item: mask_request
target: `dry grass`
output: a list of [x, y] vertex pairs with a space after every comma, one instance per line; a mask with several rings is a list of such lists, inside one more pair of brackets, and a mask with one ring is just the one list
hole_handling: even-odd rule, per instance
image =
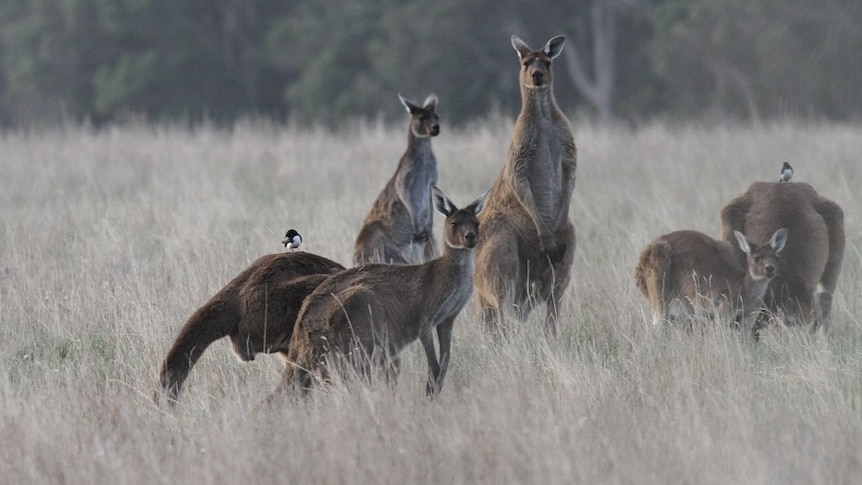
[[[764, 126], [672, 127], [658, 123], [635, 130], [576, 125], [580, 166], [572, 214], [579, 236], [573, 284], [564, 302], [562, 336], [550, 343], [541, 336], [538, 317], [508, 342], [498, 343], [484, 335], [472, 303], [457, 320], [449, 378], [439, 400], [430, 403], [423, 396], [424, 359], [418, 345], [410, 351], [396, 386], [335, 385], [305, 401], [293, 400], [273, 410], [259, 406], [279, 380], [280, 360], [266, 355], [244, 365], [233, 357], [226, 341], [215, 343], [191, 373], [180, 405], [171, 410], [151, 403], [160, 362], [185, 318], [258, 255], [281, 250], [280, 239], [288, 225], [302, 230], [306, 249], [348, 263], [354, 237], [367, 208], [393, 170], [405, 144], [405, 129], [363, 124], [338, 136], [318, 131], [289, 131], [251, 122], [229, 130], [131, 126], [96, 132], [74, 126], [49, 132], [8, 132], [0, 138], [0, 480], [4, 483], [694, 483], [852, 483], [862, 475], [862, 327], [860, 323], [860, 198], [862, 127], [790, 123]], [[755, 180], [774, 179], [784, 159], [796, 167], [795, 180], [809, 182], [845, 208], [848, 244], [830, 335], [811, 337], [803, 330], [771, 328], [758, 346], [745, 345], [734, 331], [718, 328], [699, 336], [653, 326], [631, 276], [638, 253], [649, 240], [672, 229], [691, 228], [717, 235], [719, 207]], [[447, 130], [433, 143], [441, 165], [441, 187], [460, 205], [487, 189], [503, 162], [511, 123], [489, 122], [458, 132]]]

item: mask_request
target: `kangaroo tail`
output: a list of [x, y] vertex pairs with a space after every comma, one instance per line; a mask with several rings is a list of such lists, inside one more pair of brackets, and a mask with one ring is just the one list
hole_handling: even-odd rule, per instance
[[648, 299], [653, 310], [654, 319], [664, 318], [666, 310], [664, 300], [666, 292], [665, 283], [672, 261], [672, 248], [667, 242], [659, 241], [650, 244], [640, 255], [639, 262], [635, 272], [635, 281], [642, 294]]
[[161, 368], [160, 379], [161, 387], [172, 401], [177, 401], [183, 383], [191, 370], [206, 348], [213, 342], [234, 332], [237, 327], [239, 319], [239, 309], [235, 304], [219, 299], [213, 299], [197, 310], [188, 320], [181, 330], [166, 357]]

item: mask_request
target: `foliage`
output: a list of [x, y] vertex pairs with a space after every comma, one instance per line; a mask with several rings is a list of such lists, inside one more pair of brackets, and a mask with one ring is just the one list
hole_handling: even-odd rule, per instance
[[655, 37], [651, 41], [655, 69], [666, 88], [666, 105], [672, 112], [689, 115], [710, 111], [734, 114], [745, 118], [776, 117], [787, 115], [813, 115], [836, 119], [854, 119], [862, 110], [862, 100], [854, 94], [862, 80], [862, 68], [856, 59], [862, 46], [862, 34], [856, 26], [862, 21], [862, 5], [848, 0], [825, 0], [816, 4], [802, 0], [763, 0], [754, 2], [746, 0], [670, 0], [662, 3], [653, 13]]
[[289, 8], [274, 0], [250, 2], [235, 0], [215, 3], [204, 0], [72, 0], [59, 3], [48, 0], [15, 0], [0, 7], [0, 24], [3, 58], [3, 75], [11, 118], [25, 122], [63, 115], [97, 121], [114, 119], [132, 114], [156, 118], [180, 116], [198, 118], [230, 119], [244, 112], [278, 113], [278, 91], [266, 76], [272, 68], [258, 61], [256, 51], [270, 18], [286, 14]]
[[[401, 115], [396, 92], [415, 99], [436, 91], [446, 120], [457, 124], [496, 110], [512, 114], [519, 107], [515, 59], [508, 38], [515, 32], [535, 48], [552, 35], [566, 34], [568, 53], [577, 52], [576, 69], [570, 57], [561, 60], [556, 88], [560, 105], [569, 112], [611, 111], [617, 118], [638, 119], [669, 115], [687, 117], [714, 114], [757, 119], [799, 114], [842, 120], [859, 118], [862, 101], [854, 92], [862, 81], [862, 67], [855, 58], [862, 45], [862, 33], [854, 27], [862, 21], [862, 5], [852, 0], [825, 0], [815, 5], [803, 0], [512, 0], [440, 1], [266, 0], [8, 0], [0, 4], [0, 124], [28, 124], [61, 118], [88, 119], [98, 123], [137, 116], [153, 119], [211, 119], [228, 122], [247, 115], [263, 115], [338, 124], [351, 118]], [[600, 78], [610, 83], [611, 101], [598, 108], [582, 83]], [[609, 24], [594, 22], [597, 10], [614, 17]], [[607, 45], [615, 52], [610, 58], [599, 55]], [[613, 26], [613, 33], [607, 37], [599, 25]]]

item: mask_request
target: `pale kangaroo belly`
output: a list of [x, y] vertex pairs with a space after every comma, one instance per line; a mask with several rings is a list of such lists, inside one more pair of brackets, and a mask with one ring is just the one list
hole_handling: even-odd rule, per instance
[[562, 151], [561, 143], [554, 140], [540, 140], [537, 146], [527, 172], [527, 177], [530, 183], [533, 198], [544, 222], [555, 228], [560, 221], [562, 212], [561, 201], [566, 199], [562, 195], [563, 188]]

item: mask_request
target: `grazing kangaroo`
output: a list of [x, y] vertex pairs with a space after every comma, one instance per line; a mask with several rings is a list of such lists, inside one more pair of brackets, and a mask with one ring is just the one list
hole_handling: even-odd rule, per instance
[[477, 293], [486, 326], [502, 323], [505, 310], [514, 309], [522, 322], [538, 301], [547, 305], [547, 330], [555, 335], [560, 300], [570, 281], [570, 272], [576, 241], [574, 228], [569, 219], [569, 206], [575, 185], [576, 149], [571, 126], [555, 102], [551, 61], [561, 53], [565, 39], [562, 35], [550, 39], [540, 51], [533, 51], [514, 34], [511, 41], [521, 61], [520, 80], [522, 107], [516, 122], [506, 164], [491, 189], [481, 220], [483, 235], [477, 248], [475, 281]]
[[[446, 243], [443, 255], [428, 262], [416, 265], [367, 264], [349, 269], [327, 279], [304, 302], [299, 314], [289, 352], [284, 386], [300, 385], [304, 389], [310, 389], [315, 373], [322, 381], [328, 378], [327, 367], [344, 358], [365, 374], [377, 365], [389, 372], [397, 372], [399, 354], [410, 344], [419, 338], [426, 354], [429, 370], [426, 393], [431, 398], [440, 392], [448, 368], [453, 322], [471, 296], [474, 265], [473, 249], [479, 238], [479, 222], [477, 215], [482, 211], [485, 195], [481, 196], [463, 209], [459, 209], [435, 186], [433, 190], [435, 208], [446, 217], [444, 238]], [[439, 339], [439, 356], [435, 349], [434, 332]]]
[[330, 275], [344, 269], [342, 265], [321, 256], [301, 251], [265, 255], [254, 262], [231, 281], [193, 314], [183, 326], [163, 363], [160, 376], [161, 387], [171, 401], [177, 401], [183, 383], [194, 365], [208, 346], [222, 337], [229, 336], [235, 353], [241, 361], [252, 361], [259, 352], [271, 353], [278, 352], [285, 358], [297, 315], [305, 297]]
[[770, 280], [779, 273], [779, 254], [785, 246], [789, 231], [783, 227], [774, 233], [767, 244], [757, 244], [737, 230], [734, 234], [740, 249], [747, 257], [745, 264], [740, 264], [732, 244], [723, 240], [718, 240], [698, 231], [682, 230], [663, 235], [648, 245], [641, 253], [635, 275], [637, 286], [650, 302], [654, 324], [664, 321], [680, 321], [682, 317], [695, 315], [700, 308], [715, 309], [720, 317], [738, 321], [745, 330], [746, 334], [751, 333], [756, 337], [754, 322], [763, 304], [763, 298]]
[[365, 219], [356, 240], [354, 250], [354, 264], [377, 262], [397, 264], [419, 264], [437, 256], [436, 243], [433, 236], [433, 212], [431, 206], [431, 187], [436, 185], [438, 176], [437, 162], [431, 148], [431, 138], [440, 134], [439, 118], [436, 112], [438, 97], [432, 93], [425, 100], [421, 107], [398, 95], [410, 115], [408, 130], [407, 148], [400, 160], [397, 169], [375, 201]]
[[845, 246], [844, 213], [838, 204], [819, 195], [810, 184], [785, 182], [755, 182], [742, 194], [730, 201], [721, 211], [722, 239], [728, 239], [735, 230], [741, 231], [755, 239], [763, 238], [778, 227], [787, 227], [795, 235], [783, 252], [785, 261], [780, 274], [770, 282], [765, 298], [766, 307], [774, 312], [781, 311], [785, 317], [785, 324], [811, 323], [812, 332], [822, 327], [827, 331], [831, 321], [831, 304], [841, 268]]

